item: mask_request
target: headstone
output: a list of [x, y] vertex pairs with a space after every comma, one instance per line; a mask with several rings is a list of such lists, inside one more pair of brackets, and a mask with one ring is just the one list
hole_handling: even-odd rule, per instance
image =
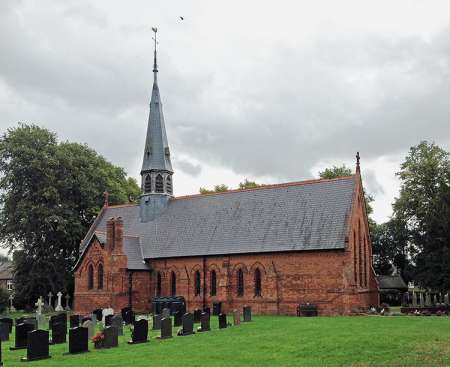
[[57, 294], [58, 299], [57, 300], [57, 305], [55, 309], [55, 311], [64, 311], [64, 310], [61, 303], [62, 295], [61, 291], [60, 293], [59, 291]]
[[236, 309], [233, 312], [233, 320], [234, 326], [236, 326], [240, 325], [240, 311]]
[[170, 317], [166, 318], [162, 318], [161, 323], [161, 333], [159, 338], [162, 339], [172, 338], [172, 321]]
[[164, 308], [162, 311], [162, 318], [169, 318], [170, 316], [170, 309], [168, 308]]
[[0, 318], [0, 322], [5, 323], [9, 325], [9, 331], [11, 334], [12, 330], [13, 324], [13, 319], [11, 318]]
[[221, 312], [221, 308], [222, 304], [221, 302], [214, 302], [213, 305], [213, 314], [214, 316], [218, 316]]
[[16, 312], [16, 310], [14, 306], [13, 305], [14, 296], [12, 293], [9, 297], [10, 306], [9, 309], [10, 307], [10, 312]]
[[179, 334], [180, 336], [184, 336], [191, 335], [195, 332], [193, 332], [194, 320], [194, 315], [191, 313], [187, 313], [183, 315], [182, 322], [182, 328], [180, 333]]
[[20, 317], [15, 319], [15, 324], [16, 326], [20, 324], [24, 323], [25, 317]]
[[183, 316], [181, 311], [176, 311], [174, 314], [174, 326], [177, 327], [182, 325], [182, 316]]
[[152, 328], [154, 330], [160, 330], [161, 328], [161, 319], [162, 319], [160, 314], [155, 314], [157, 315], [153, 315], [153, 319]]
[[10, 333], [9, 329], [9, 325], [8, 323], [0, 322], [0, 341], [4, 342], [9, 340], [9, 333]]
[[61, 321], [56, 321], [58, 322], [53, 321], [55, 322], [52, 322], [51, 329], [52, 335], [50, 343], [53, 344], [59, 344], [66, 343], [66, 336], [67, 328], [65, 324]]
[[210, 314], [211, 314], [211, 311], [209, 307], [205, 307], [203, 310], [203, 312]]
[[199, 323], [200, 321], [200, 319], [202, 311], [199, 309], [195, 309], [194, 312], [194, 316], [193, 314], [194, 321], [195, 323]]
[[23, 320], [24, 323], [31, 324], [33, 326], [33, 330], [37, 329], [38, 328], [38, 324], [36, 318], [32, 317], [28, 317]]
[[67, 314], [65, 313], [59, 313], [59, 314], [51, 316], [49, 322], [49, 329], [51, 329], [54, 322], [55, 323], [63, 323], [65, 328], [67, 329]]
[[94, 312], [91, 316], [91, 319], [94, 325], [95, 328], [98, 319], [96, 314]]
[[251, 306], [244, 306], [243, 311], [243, 321], [246, 322], [250, 322], [251, 320]]
[[95, 327], [92, 321], [91, 320], [87, 320], [83, 322], [82, 327], [88, 329], [88, 338], [91, 339], [95, 334]]
[[220, 313], [218, 317], [219, 325], [219, 329], [227, 328], [227, 321], [226, 314], [221, 313], [221, 315]]
[[28, 332], [33, 331], [33, 327], [31, 324], [21, 323], [20, 324], [16, 324], [15, 331], [15, 346], [10, 348], [12, 350], [21, 349], [25, 349], [27, 346], [27, 336]]
[[107, 314], [109, 315], [105, 315], [104, 319], [104, 323], [105, 327], [107, 326], [111, 326], [111, 321], [114, 316], [115, 315]]
[[102, 310], [102, 321], [105, 326], [107, 326], [106, 322], [105, 317], [110, 315], [114, 315], [114, 310], [111, 308], [107, 308]]
[[35, 330], [28, 333], [27, 344], [27, 357], [23, 358], [22, 357], [22, 361], [32, 361], [45, 359], [50, 358], [49, 351], [49, 332], [45, 330]]
[[122, 310], [121, 312], [123, 320], [124, 321], [126, 325], [133, 324], [135, 320], [135, 316], [134, 313], [131, 308], [127, 307], [123, 309]]
[[95, 322], [101, 320], [102, 320], [103, 316], [103, 310], [100, 308], [94, 310], [93, 309], [92, 314], [96, 316], [96, 320], [95, 321], [93, 320]]
[[70, 318], [70, 328], [72, 328], [79, 327], [80, 323], [80, 316], [78, 315], [71, 315]]
[[419, 299], [420, 307], [424, 307], [425, 303], [424, 305], [424, 297], [422, 292], [420, 292], [419, 295]]
[[80, 324], [81, 322], [81, 326], [85, 321], [92, 321], [92, 317], [90, 316], [83, 316], [81, 319]]
[[118, 330], [118, 334], [119, 336], [123, 336], [123, 320], [121, 316], [120, 315], [116, 315], [111, 318], [111, 326], [116, 328]]
[[37, 303], [36, 301], [35, 305], [37, 308], [36, 313], [37, 315], [41, 315], [42, 313], [42, 308], [44, 305], [44, 303], [42, 297], [39, 297]]
[[449, 303], [449, 295], [447, 292], [444, 296], [444, 301], [445, 305], [448, 305]]
[[77, 327], [69, 329], [69, 354], [74, 354], [88, 352], [88, 339], [89, 341], [88, 333], [88, 329], [83, 327]]
[[45, 316], [42, 314], [38, 314], [37, 316], [36, 314], [37, 325], [37, 329], [44, 329], [46, 328], [45, 324], [46, 320]]
[[65, 309], [66, 311], [70, 311], [71, 310], [70, 305], [70, 298], [71, 298], [69, 294], [66, 294], [65, 298], [66, 300], [66, 305]]
[[48, 303], [50, 308], [53, 309], [52, 299], [53, 295], [52, 292], [49, 292], [48, 295]]
[[118, 347], [118, 332], [116, 328], [115, 327], [107, 326], [104, 330], [104, 348], [109, 348]]
[[413, 307], [417, 307], [417, 295], [413, 290], [412, 295], [412, 305]]
[[200, 328], [199, 326], [198, 331], [203, 332], [210, 331], [210, 314], [205, 312], [204, 311], [201, 315], [200, 324]]
[[132, 333], [132, 339], [127, 343], [132, 344], [144, 343], [148, 342], [148, 321], [144, 319], [140, 319], [142, 320], [135, 321]]
[[426, 296], [426, 306], [432, 306], [432, 302], [430, 293], [427, 293]]

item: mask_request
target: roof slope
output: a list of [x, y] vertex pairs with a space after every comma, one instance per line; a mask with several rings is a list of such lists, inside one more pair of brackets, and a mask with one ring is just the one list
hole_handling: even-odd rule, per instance
[[399, 275], [378, 275], [377, 279], [379, 283], [379, 288], [382, 289], [407, 289], [408, 287], [401, 276]]
[[355, 181], [354, 176], [331, 180], [318, 180], [269, 186], [248, 190], [238, 190], [212, 195], [198, 195], [171, 199], [165, 211], [153, 221], [141, 223], [139, 217], [139, 206], [135, 205], [108, 207], [96, 226], [95, 230], [105, 232], [107, 218], [123, 217], [125, 235], [139, 237], [143, 258], [149, 259], [173, 257], [268, 252], [335, 249], [344, 249], [348, 220], [351, 211]]

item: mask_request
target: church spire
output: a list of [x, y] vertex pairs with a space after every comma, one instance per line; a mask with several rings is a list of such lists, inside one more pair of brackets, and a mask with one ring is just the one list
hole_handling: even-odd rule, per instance
[[141, 182], [142, 194], [141, 199], [151, 195], [164, 196], [171, 196], [173, 192], [172, 181], [172, 177], [173, 171], [170, 156], [170, 151], [166, 134], [164, 117], [157, 79], [158, 68], [157, 67], [157, 52], [156, 48], [157, 44], [156, 36], [157, 32], [157, 28], [152, 28], [154, 35], [154, 63], [153, 67], [154, 79], [150, 104], [150, 108], [144, 153], [143, 162], [141, 172]]

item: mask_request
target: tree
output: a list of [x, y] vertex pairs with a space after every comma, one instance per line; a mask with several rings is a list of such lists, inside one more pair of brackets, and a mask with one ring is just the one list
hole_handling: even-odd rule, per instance
[[416, 146], [411, 147], [408, 155], [402, 164], [401, 169], [397, 174], [401, 181], [400, 196], [394, 201], [394, 218], [401, 220], [403, 225], [403, 231], [408, 233], [409, 252], [407, 257], [409, 262], [415, 265], [414, 279], [422, 286], [443, 291], [450, 291], [450, 278], [448, 274], [450, 270], [450, 160], [449, 153], [433, 143], [424, 141]]
[[245, 179], [244, 181], [239, 183], [239, 189], [247, 189], [256, 188], [262, 186], [262, 185], [256, 183], [256, 182]]
[[334, 166], [331, 168], [327, 168], [323, 171], [319, 172], [319, 174], [320, 178], [327, 179], [331, 179], [339, 177], [350, 176], [354, 173], [353, 172], [352, 169], [343, 164], [342, 166]]
[[206, 194], [220, 192], [225, 192], [229, 190], [229, 187], [226, 185], [224, 184], [214, 185], [214, 189], [210, 190], [202, 187], [200, 187], [200, 194]]
[[0, 240], [9, 251], [14, 253], [14, 278], [17, 302], [26, 303], [51, 290], [55, 292], [62, 290], [71, 292], [73, 285], [71, 270], [77, 259], [79, 252], [79, 243], [103, 204], [103, 192], [108, 190], [111, 204], [127, 202], [129, 196], [138, 196], [139, 189], [135, 181], [127, 179], [126, 174], [122, 168], [116, 167], [85, 145], [67, 142], [58, 143], [56, 134], [35, 125], [22, 124], [17, 127], [8, 130], [0, 139]]

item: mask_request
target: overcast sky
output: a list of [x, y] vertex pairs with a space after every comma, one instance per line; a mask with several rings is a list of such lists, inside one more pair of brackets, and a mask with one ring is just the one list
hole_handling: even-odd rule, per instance
[[35, 123], [55, 131], [60, 139], [86, 143], [115, 164], [123, 166], [131, 176], [138, 177], [142, 158], [152, 80], [152, 26], [159, 27], [159, 82], [175, 173], [174, 182], [176, 195], [198, 192], [199, 187], [223, 183], [233, 187], [246, 178], [262, 183], [283, 182], [317, 177], [318, 171], [332, 164], [354, 166], [356, 151], [360, 150], [364, 184], [375, 197], [375, 220], [384, 222], [391, 213], [391, 205], [399, 186], [395, 173], [409, 148], [424, 139], [434, 141], [446, 149], [450, 147], [450, 1], [229, 1], [90, 1], [0, 0], [0, 128], [2, 132], [21, 121]]

